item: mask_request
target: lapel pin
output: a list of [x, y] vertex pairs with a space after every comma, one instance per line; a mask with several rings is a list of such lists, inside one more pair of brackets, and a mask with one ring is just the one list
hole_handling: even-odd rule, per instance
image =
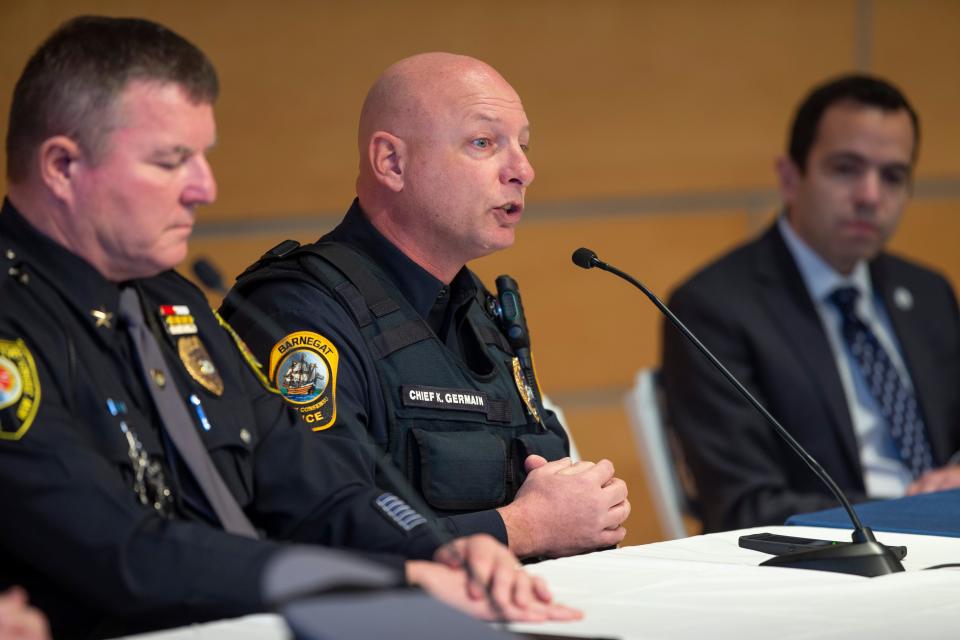
[[893, 301], [897, 308], [903, 311], [909, 311], [913, 306], [914, 302], [913, 297], [909, 290], [901, 286], [897, 286], [893, 292]]

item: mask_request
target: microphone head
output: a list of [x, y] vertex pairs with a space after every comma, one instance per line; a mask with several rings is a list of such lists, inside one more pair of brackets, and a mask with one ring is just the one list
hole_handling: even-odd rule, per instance
[[226, 294], [226, 288], [222, 276], [217, 268], [205, 258], [199, 258], [193, 263], [192, 268], [193, 272], [200, 282], [206, 287], [218, 293], [222, 294]]
[[599, 261], [595, 252], [587, 248], [580, 247], [572, 253], [572, 260], [574, 264], [584, 269], [592, 269]]

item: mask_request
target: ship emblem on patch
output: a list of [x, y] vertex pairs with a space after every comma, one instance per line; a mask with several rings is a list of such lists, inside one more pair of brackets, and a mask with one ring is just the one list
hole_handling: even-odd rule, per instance
[[191, 377], [216, 396], [222, 395], [224, 388], [224, 384], [209, 354], [198, 336], [180, 337], [177, 343], [178, 351], [180, 358]]
[[325, 362], [317, 355], [305, 350], [300, 350], [288, 357], [281, 366], [278, 377], [278, 386], [283, 394], [289, 401], [301, 404], [311, 402], [323, 392], [329, 380], [329, 373]]
[[268, 378], [287, 401], [297, 407], [303, 420], [314, 430], [321, 430], [333, 425], [336, 416], [335, 395], [338, 353], [334, 345], [321, 335], [311, 332], [295, 332], [284, 337], [271, 349]]
[[194, 318], [190, 312], [189, 307], [185, 305], [160, 305], [159, 312], [164, 327], [168, 334], [174, 337], [185, 335], [191, 335], [199, 333]]
[[0, 440], [20, 440], [30, 427], [38, 411], [41, 397], [39, 379], [35, 363], [31, 353], [22, 340], [0, 340]]

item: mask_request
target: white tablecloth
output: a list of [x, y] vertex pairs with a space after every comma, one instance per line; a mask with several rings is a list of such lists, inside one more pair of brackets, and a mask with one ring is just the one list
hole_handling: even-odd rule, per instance
[[802, 527], [763, 527], [638, 546], [541, 563], [529, 569], [547, 579], [558, 600], [584, 609], [585, 620], [573, 624], [511, 625], [514, 630], [588, 637], [637, 638], [782, 639], [839, 638], [960, 638], [960, 569], [920, 570], [931, 565], [960, 561], [960, 539], [899, 534], [876, 533], [882, 543], [908, 546], [904, 573], [872, 578], [805, 570], [757, 566], [769, 555], [738, 548], [738, 536], [762, 531], [822, 539], [849, 540], [849, 530]]
[[[960, 569], [920, 570], [931, 565], [960, 561], [960, 539], [877, 532], [880, 542], [908, 547], [904, 573], [872, 578], [802, 570], [758, 566], [768, 555], [738, 548], [738, 536], [761, 531], [822, 539], [849, 540], [847, 530], [800, 527], [764, 527], [631, 547], [539, 563], [528, 570], [547, 579], [558, 601], [584, 609], [585, 620], [573, 623], [511, 625], [510, 630], [584, 637], [639, 639], [756, 639], [868, 638], [872, 639], [960, 638]], [[138, 636], [136, 640], [289, 640], [289, 630], [278, 616], [260, 615]]]

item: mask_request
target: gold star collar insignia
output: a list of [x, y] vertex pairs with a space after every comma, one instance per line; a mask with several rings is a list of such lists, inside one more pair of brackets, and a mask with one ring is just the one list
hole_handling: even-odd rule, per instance
[[107, 311], [101, 306], [100, 308], [91, 310], [90, 313], [95, 320], [96, 326], [98, 328], [102, 327], [111, 328], [114, 314]]

